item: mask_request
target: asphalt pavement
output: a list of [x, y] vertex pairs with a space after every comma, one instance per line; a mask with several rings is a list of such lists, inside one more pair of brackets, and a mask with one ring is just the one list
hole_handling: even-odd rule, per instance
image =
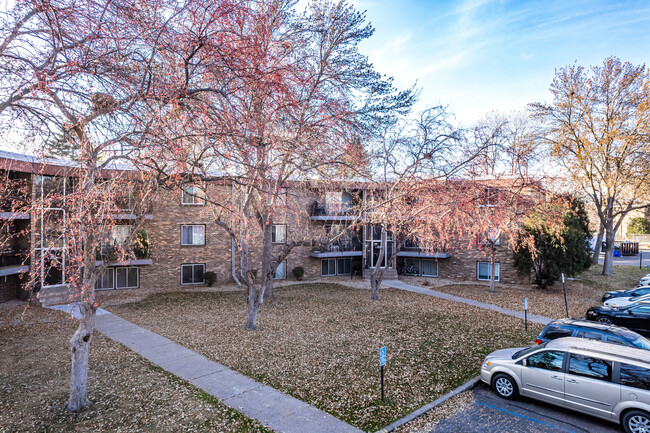
[[522, 397], [513, 401], [503, 399], [499, 397], [486, 385], [482, 383], [473, 390], [475, 401], [462, 411], [455, 415], [442, 421], [433, 429], [430, 433], [496, 433], [516, 432], [537, 433], [556, 432], [589, 433], [621, 433], [622, 429], [617, 424], [544, 403]]
[[[648, 273], [650, 273], [650, 249], [641, 249], [637, 255], [632, 256], [628, 256], [614, 257], [614, 265], [622, 265], [639, 267], [640, 263], [643, 268], [648, 269]], [[599, 259], [599, 263], [602, 264], [604, 260], [604, 255], [605, 254], [601, 253]]]

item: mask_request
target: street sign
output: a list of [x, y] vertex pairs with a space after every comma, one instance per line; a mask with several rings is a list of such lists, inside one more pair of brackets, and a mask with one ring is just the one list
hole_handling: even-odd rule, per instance
[[528, 300], [529, 299], [525, 298], [525, 310], [528, 310]]
[[380, 366], [383, 367], [386, 363], [386, 347], [384, 346], [380, 348]]

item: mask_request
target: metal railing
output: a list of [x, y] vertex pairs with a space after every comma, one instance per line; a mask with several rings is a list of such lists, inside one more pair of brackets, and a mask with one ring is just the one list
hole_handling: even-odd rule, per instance
[[0, 250], [0, 267], [15, 266], [19, 266], [28, 264], [28, 259], [25, 254], [19, 250], [15, 249], [7, 249], [3, 250]]
[[311, 206], [311, 212], [310, 212], [312, 216], [347, 216], [354, 215], [355, 211], [355, 204], [351, 202], [341, 203], [324, 203], [315, 201]]

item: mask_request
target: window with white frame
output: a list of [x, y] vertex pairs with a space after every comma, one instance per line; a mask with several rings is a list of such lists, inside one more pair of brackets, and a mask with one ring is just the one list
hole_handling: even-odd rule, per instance
[[273, 279], [286, 279], [287, 274], [286, 269], [287, 271], [287, 265], [286, 261], [282, 261], [276, 268], [273, 274]]
[[120, 267], [115, 269], [115, 275], [116, 289], [139, 288], [139, 269], [135, 267]]
[[181, 284], [185, 285], [194, 284], [200, 284], [204, 283], [205, 264], [182, 264], [181, 267]]
[[181, 244], [190, 246], [191, 245], [205, 245], [205, 225], [181, 225]]
[[479, 193], [479, 205], [485, 207], [492, 207], [500, 205], [501, 191], [499, 188], [487, 187], [482, 189]]
[[350, 275], [351, 271], [351, 258], [331, 258], [327, 259], [321, 259], [321, 275], [323, 276], [346, 275]]
[[286, 243], [286, 225], [284, 224], [274, 224], [272, 227], [272, 243]]
[[[490, 262], [477, 262], [477, 279], [480, 280], [491, 281], [491, 266]], [[495, 281], [499, 281], [500, 265], [499, 263], [495, 263]]]
[[96, 289], [100, 290], [107, 289], [114, 289], [114, 268], [107, 268], [101, 276], [97, 280], [96, 285]]
[[187, 186], [182, 189], [182, 205], [205, 205], [205, 193], [200, 187], [196, 186]]
[[438, 263], [436, 260], [428, 259], [422, 259], [421, 262], [420, 271], [422, 276], [438, 277]]

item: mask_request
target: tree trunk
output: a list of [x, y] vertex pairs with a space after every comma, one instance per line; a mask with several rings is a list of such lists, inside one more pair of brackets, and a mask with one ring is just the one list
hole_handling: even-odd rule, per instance
[[386, 231], [382, 228], [381, 239], [381, 243], [380, 252], [378, 258], [374, 271], [371, 276], [371, 300], [378, 300], [379, 296], [379, 290], [383, 277], [385, 268], [380, 267], [384, 259], [387, 240], [387, 236]]
[[602, 275], [611, 276], [613, 268], [613, 262], [614, 244], [615, 234], [610, 221], [605, 229], [605, 234], [606, 238], [607, 248], [605, 252]]
[[493, 293], [495, 290], [495, 254], [494, 247], [492, 247], [490, 255], [491, 270], [491, 274], [489, 290]]
[[94, 303], [84, 302], [81, 305], [81, 317], [78, 328], [70, 341], [71, 359], [72, 362], [71, 367], [70, 392], [67, 410], [71, 412], [79, 412], [93, 404], [88, 397], [87, 388], [88, 366], [88, 359], [90, 346], [92, 339], [95, 321], [96, 311], [96, 307]]
[[602, 223], [599, 226], [599, 230], [596, 238], [596, 242], [594, 246], [594, 251], [591, 260], [593, 264], [598, 264], [601, 250], [603, 237], [604, 233], [604, 227]]
[[247, 302], [248, 306], [247, 313], [247, 321], [245, 329], [250, 330], [257, 330], [257, 318], [259, 310], [261, 306], [257, 301], [256, 291], [254, 282], [248, 281], [247, 283], [248, 291], [248, 295]]
[[273, 279], [269, 279], [267, 283], [266, 288], [264, 292], [264, 299], [267, 300], [272, 300], [273, 298]]

